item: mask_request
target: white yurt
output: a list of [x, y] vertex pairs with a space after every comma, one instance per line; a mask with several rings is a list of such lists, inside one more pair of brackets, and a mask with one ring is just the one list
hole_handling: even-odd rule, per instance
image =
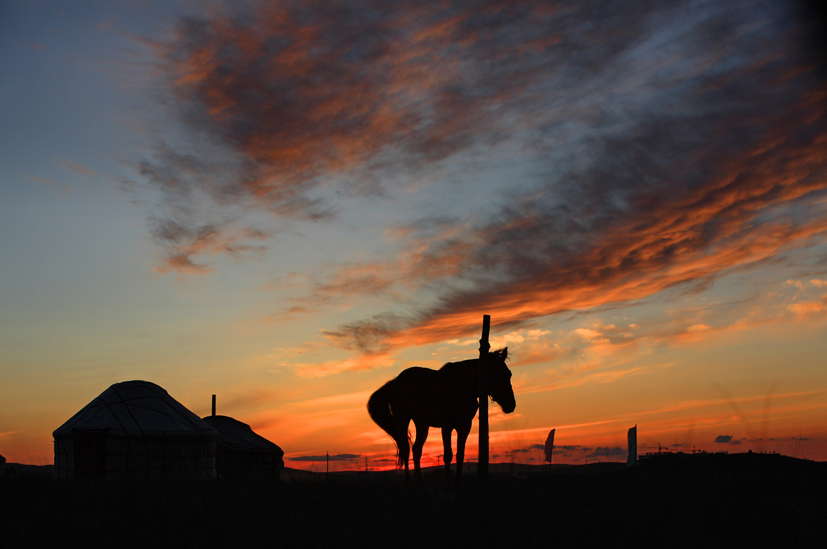
[[103, 478], [108, 480], [129, 479], [168, 479], [173, 480], [216, 479], [215, 461], [218, 432], [173, 398], [161, 387], [150, 382], [136, 380], [114, 384], [83, 408], [53, 433], [55, 449], [54, 477], [63, 479], [80, 477]]
[[283, 457], [284, 453], [280, 447], [253, 431], [250, 426], [231, 417], [218, 415], [204, 417], [203, 420], [218, 431], [220, 436], [217, 446], [216, 467], [219, 474], [226, 479], [235, 479], [248, 480], [268, 478], [277, 478], [284, 465]]

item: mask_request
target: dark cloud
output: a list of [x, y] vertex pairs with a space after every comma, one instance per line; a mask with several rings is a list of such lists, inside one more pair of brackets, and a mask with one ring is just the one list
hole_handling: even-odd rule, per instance
[[331, 461], [344, 461], [353, 460], [361, 457], [361, 455], [349, 454], [337, 454], [328, 456], [324, 455], [314, 456], [286, 457], [285, 459], [292, 461], [313, 462], [324, 462], [328, 460]]
[[[593, 136], [573, 167], [549, 166], [549, 183], [509, 200], [494, 220], [452, 240], [435, 243], [418, 257], [425, 264], [457, 263], [475, 267], [457, 275], [469, 281], [463, 290], [446, 292], [436, 304], [410, 319], [410, 329], [390, 339], [429, 343], [448, 337], [460, 337], [477, 330], [479, 311], [484, 310], [505, 325], [519, 325], [539, 316], [639, 299], [673, 286], [712, 282], [723, 273], [771, 258], [794, 246], [804, 245], [827, 228], [823, 199], [825, 191], [823, 144], [827, 121], [820, 66], [813, 66], [800, 48], [801, 26], [794, 13], [781, 20], [772, 20], [737, 3], [709, 10], [708, 16], [677, 23], [681, 10], [650, 14], [671, 38], [669, 48], [679, 57], [661, 72], [652, 68], [651, 86], [661, 86], [644, 106], [617, 100], [629, 109], [619, 114], [607, 110], [590, 123]], [[605, 67], [611, 75], [629, 67], [616, 58], [619, 65]], [[658, 56], [649, 51], [650, 58], [639, 62], [652, 64]], [[538, 136], [554, 133], [555, 129], [538, 129]], [[576, 85], [586, 85], [592, 77], [582, 78]], [[641, 42], [652, 38], [642, 33]]]
[[618, 459], [626, 457], [627, 453], [625, 449], [618, 447], [598, 447], [594, 450], [582, 457], [587, 458], [599, 458]]
[[489, 146], [511, 135], [510, 118], [527, 118], [549, 90], [548, 75], [558, 74], [558, 81], [577, 81], [595, 73], [636, 40], [645, 19], [647, 2], [619, 10], [610, 2], [596, 1], [553, 7], [537, 0], [507, 3], [480, 1], [460, 5], [411, 2], [379, 3], [370, 1], [313, 3], [293, 1], [274, 4], [257, 1], [210, 17], [190, 17], [178, 21], [176, 38], [158, 49], [176, 112], [197, 139], [191, 150], [160, 143], [153, 158], [140, 161], [140, 173], [153, 185], [174, 199], [198, 189], [220, 204], [244, 202], [285, 215], [315, 218], [328, 217], [333, 209], [307, 194], [330, 176], [349, 174], [340, 185], [340, 191], [357, 195], [385, 195], [381, 174], [416, 171], [481, 142]]
[[778, 438], [762, 438], [758, 438], [749, 440], [748, 442], [762, 442], [767, 441], [771, 442], [778, 441], [804, 441], [815, 440], [807, 437], [800, 437]]
[[538, 451], [542, 451], [546, 448], [543, 444], [534, 444], [521, 449], [516, 449], [511, 451], [512, 454], [521, 453], [528, 453]]
[[724, 444], [733, 442], [732, 441], [732, 436], [728, 435], [720, 435], [715, 438], [714, 442]]
[[243, 256], [248, 257], [262, 252], [267, 248], [259, 244], [251, 244], [249, 242], [267, 240], [272, 234], [255, 228], [231, 229], [229, 223], [195, 226], [170, 218], [163, 218], [152, 216], [150, 220], [150, 229], [154, 240], [166, 250], [164, 265], [159, 270], [174, 270], [180, 272], [200, 273], [210, 271], [208, 266], [193, 262], [193, 257], [201, 254], [214, 255], [223, 253], [237, 259]]
[[384, 352], [390, 347], [386, 341], [389, 335], [399, 331], [405, 324], [405, 320], [396, 315], [390, 314], [375, 315], [371, 320], [362, 321], [343, 327], [336, 331], [321, 331], [334, 345], [350, 350], [355, 350], [363, 353]]
[[428, 287], [435, 296], [407, 316], [381, 315], [324, 332], [335, 345], [366, 354], [464, 336], [478, 329], [481, 309], [501, 326], [524, 326], [535, 318], [572, 310], [634, 302], [673, 286], [707, 287], [726, 271], [751, 265], [803, 244], [826, 230], [823, 142], [827, 127], [823, 56], [813, 55], [810, 46], [817, 34], [803, 9], [780, 2], [638, 2], [631, 4], [595, 0], [554, 4], [532, 1], [425, 4], [412, 2], [252, 3], [236, 11], [179, 21], [176, 38], [163, 50], [162, 63], [177, 111], [199, 146], [185, 151], [162, 145], [139, 169], [149, 184], [163, 194], [167, 211], [150, 222], [155, 241], [166, 250], [168, 267], [197, 273], [210, 268], [198, 256], [250, 252], [236, 225], [199, 214], [193, 204], [202, 198], [220, 208], [255, 208], [284, 216], [330, 220], [343, 205], [320, 197], [318, 190], [332, 186], [344, 196], [394, 198], [395, 173], [414, 176], [466, 151], [482, 151], [479, 169], [493, 168], [503, 160], [501, 150], [519, 150], [533, 175], [512, 184], [490, 216], [475, 220], [429, 215], [397, 229], [404, 248], [384, 263], [318, 285], [314, 299], [293, 304], [310, 310], [333, 294], [387, 294], [397, 285]]

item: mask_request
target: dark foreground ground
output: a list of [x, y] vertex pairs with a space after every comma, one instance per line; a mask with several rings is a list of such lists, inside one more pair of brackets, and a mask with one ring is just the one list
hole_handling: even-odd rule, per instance
[[0, 478], [0, 547], [367, 547], [537, 547], [610, 546], [617, 547], [666, 546], [689, 547], [824, 547], [827, 536], [827, 464], [786, 459], [790, 462], [731, 461], [727, 463], [682, 463], [678, 458], [629, 470], [617, 463], [557, 469], [547, 475], [545, 469], [494, 467], [486, 485], [479, 485], [473, 475], [466, 478], [460, 490], [446, 489], [441, 473], [427, 472], [422, 490], [407, 484], [397, 475], [368, 473], [306, 474], [286, 470], [281, 481], [254, 483], [224, 482], [151, 482], [55, 481], [42, 474], [21, 474], [14, 478]]

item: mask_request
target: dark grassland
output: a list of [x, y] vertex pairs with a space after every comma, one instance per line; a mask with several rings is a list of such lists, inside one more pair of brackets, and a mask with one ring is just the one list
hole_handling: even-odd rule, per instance
[[494, 472], [483, 486], [470, 475], [459, 490], [447, 489], [438, 471], [426, 473], [422, 490], [392, 474], [353, 473], [317, 474], [313, 479], [252, 483], [230, 482], [145, 482], [59, 481], [40, 475], [0, 478], [0, 547], [139, 547], [162, 546], [193, 547], [466, 547], [472, 544], [482, 547], [659, 546], [698, 547], [770, 546], [824, 547], [827, 539], [827, 469], [816, 463], [814, 467], [793, 469], [703, 470], [621, 469], [575, 474], [561, 470], [549, 476], [540, 473], [521, 477]]

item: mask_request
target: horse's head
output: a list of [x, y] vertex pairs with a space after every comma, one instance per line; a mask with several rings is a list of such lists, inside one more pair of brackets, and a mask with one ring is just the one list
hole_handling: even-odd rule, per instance
[[511, 384], [511, 380], [512, 374], [506, 365], [507, 353], [507, 346], [506, 348], [489, 353], [488, 366], [489, 395], [491, 396], [492, 400], [498, 403], [506, 414], [513, 412], [516, 406], [515, 398]]

